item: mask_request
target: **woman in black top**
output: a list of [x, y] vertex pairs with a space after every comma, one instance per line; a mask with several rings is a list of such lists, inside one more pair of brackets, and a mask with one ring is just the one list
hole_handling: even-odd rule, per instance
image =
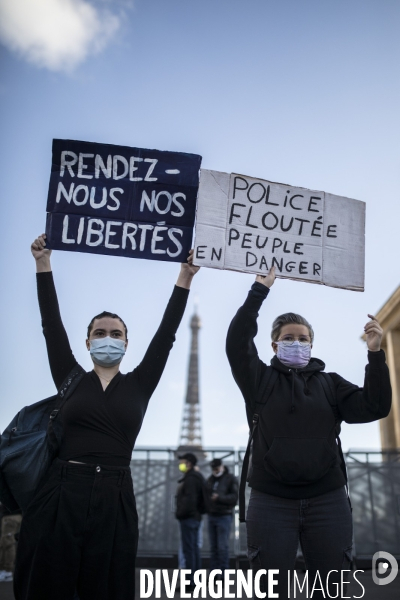
[[[133, 448], [150, 399], [161, 377], [187, 302], [191, 280], [199, 268], [192, 265], [192, 251], [186, 263], [181, 265], [181, 271], [160, 325], [141, 363], [127, 374], [120, 374], [119, 366], [128, 343], [126, 326], [119, 316], [109, 313], [103, 313], [94, 318], [88, 328], [87, 347], [95, 364], [93, 370], [85, 374], [62, 409], [63, 437], [58, 458], [54, 461], [44, 485], [39, 489], [24, 516], [20, 537], [15, 575], [15, 596], [17, 600], [70, 600], [77, 589], [80, 600], [133, 600], [135, 590], [135, 561], [138, 537], [137, 514], [129, 465]], [[31, 250], [36, 261], [39, 304], [51, 371], [55, 385], [59, 387], [77, 363], [70, 347], [67, 335], [62, 323], [50, 265], [50, 251], [45, 248], [45, 233], [32, 242]]]
[[[258, 312], [275, 279], [275, 269], [265, 277], [257, 276], [245, 302], [233, 319], [227, 335], [227, 353], [235, 380], [244, 396], [249, 424], [257, 414], [253, 440], [252, 463], [248, 480], [252, 490], [246, 519], [249, 560], [253, 569], [279, 569], [279, 586], [273, 590], [282, 598], [288, 597], [287, 573], [293, 572], [298, 545], [300, 541], [308, 572], [310, 590], [328, 586], [331, 597], [335, 597], [341, 571], [350, 568], [352, 553], [352, 525], [351, 512], [345, 489], [345, 473], [336, 439], [342, 422], [364, 424], [387, 416], [391, 406], [391, 388], [384, 352], [380, 348], [383, 331], [374, 317], [365, 326], [368, 355], [364, 386], [360, 388], [334, 373], [325, 374], [323, 361], [310, 356], [314, 334], [310, 324], [300, 315], [288, 313], [277, 318], [272, 327], [272, 346], [275, 354], [269, 367], [259, 358], [254, 339], [257, 333]], [[313, 598], [330, 596], [314, 591]]]

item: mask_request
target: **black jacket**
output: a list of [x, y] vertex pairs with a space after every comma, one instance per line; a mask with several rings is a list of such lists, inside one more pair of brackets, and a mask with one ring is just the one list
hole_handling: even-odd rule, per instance
[[194, 518], [200, 521], [201, 519], [201, 513], [204, 512], [204, 504], [203, 487], [205, 483], [204, 477], [200, 473], [192, 468], [178, 481], [179, 484], [176, 496], [176, 518], [180, 520], [188, 518]]
[[214, 493], [218, 494], [218, 500], [210, 500], [209, 507], [209, 513], [215, 515], [231, 515], [238, 499], [238, 485], [236, 477], [228, 471], [228, 469], [225, 465], [223, 474], [219, 477], [212, 475], [207, 479], [207, 487], [210, 497]]
[[[368, 352], [368, 364], [365, 371], [364, 387], [360, 388], [334, 373], [329, 374], [335, 389], [336, 406], [330, 407], [318, 373], [326, 367], [321, 360], [313, 358], [304, 369], [288, 369], [275, 355], [269, 367], [260, 359], [254, 341], [257, 331], [257, 319], [259, 310], [269, 291], [267, 287], [259, 283], [254, 283], [244, 304], [238, 311], [229, 328], [227, 340], [227, 353], [234, 378], [244, 396], [248, 417], [257, 412], [260, 416], [253, 444], [252, 468], [249, 481], [250, 486], [260, 491], [284, 498], [308, 498], [323, 494], [340, 487], [345, 483], [340, 464], [335, 437], [335, 426], [343, 421], [350, 423], [366, 423], [386, 417], [389, 413], [391, 405], [391, 387], [384, 351]], [[266, 402], [257, 405], [259, 388], [267, 369], [278, 370], [278, 376]]]

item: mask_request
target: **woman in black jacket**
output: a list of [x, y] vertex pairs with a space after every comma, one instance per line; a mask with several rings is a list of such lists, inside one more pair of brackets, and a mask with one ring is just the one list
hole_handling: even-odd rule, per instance
[[[325, 363], [311, 356], [314, 333], [310, 324], [300, 315], [288, 313], [277, 318], [272, 327], [272, 346], [275, 354], [269, 367], [259, 357], [254, 341], [257, 331], [258, 312], [275, 279], [275, 269], [266, 276], [257, 276], [245, 302], [233, 319], [227, 335], [227, 354], [235, 380], [244, 396], [249, 424], [256, 417], [249, 484], [252, 489], [247, 515], [248, 556], [253, 569], [279, 569], [279, 598], [288, 597], [287, 572], [293, 571], [299, 540], [307, 566], [310, 589], [315, 584], [315, 589], [328, 585], [333, 597], [342, 571], [350, 568], [352, 556], [352, 524], [351, 511], [345, 488], [345, 472], [336, 440], [342, 420], [348, 423], [365, 423], [387, 417], [391, 406], [391, 388], [384, 352], [380, 348], [382, 330], [374, 316], [365, 326], [368, 355], [364, 387], [358, 388], [335, 373], [324, 374]], [[324, 597], [321, 592], [313, 593], [313, 598]]]

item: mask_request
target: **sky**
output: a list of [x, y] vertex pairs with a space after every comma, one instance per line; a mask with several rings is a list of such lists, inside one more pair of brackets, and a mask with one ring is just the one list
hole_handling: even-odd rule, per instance
[[[2, 431], [21, 407], [55, 393], [48, 365], [36, 297], [34, 261], [30, 253], [30, 243], [44, 229], [53, 137], [202, 154], [202, 168], [248, 175], [334, 193], [367, 202], [365, 291], [361, 293], [278, 279], [261, 311], [256, 342], [260, 355], [267, 363], [272, 357], [270, 330], [274, 317], [288, 310], [302, 314], [312, 323], [316, 335], [313, 354], [325, 361], [327, 372], [336, 372], [355, 384], [362, 385], [367, 350], [361, 338], [368, 313], [376, 313], [400, 283], [398, 236], [400, 213], [399, 125], [400, 3], [396, 0], [323, 1], [315, 0], [97, 0], [0, 0], [1, 233], [2, 249], [0, 253], [2, 345], [0, 368], [0, 427]], [[136, 446], [177, 446], [185, 392], [190, 336], [189, 323], [196, 302], [202, 323], [200, 334], [200, 388], [204, 446], [244, 447], [248, 433], [243, 400], [231, 374], [225, 354], [226, 330], [254, 280], [252, 275], [202, 268], [194, 279], [188, 305], [161, 382], [150, 403]], [[92, 365], [85, 344], [85, 330], [92, 316], [106, 309], [120, 314], [130, 328], [130, 346], [120, 369], [125, 373], [139, 363], [159, 323], [179, 271], [179, 264], [53, 251], [52, 262], [63, 320], [76, 358], [88, 370]], [[380, 448], [379, 424], [343, 425], [342, 448]]]

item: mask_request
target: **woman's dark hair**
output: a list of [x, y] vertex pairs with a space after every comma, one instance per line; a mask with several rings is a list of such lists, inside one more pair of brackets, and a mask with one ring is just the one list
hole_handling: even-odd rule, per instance
[[312, 327], [310, 323], [303, 317], [295, 313], [286, 313], [277, 317], [274, 321], [272, 325], [271, 337], [272, 341], [276, 342], [279, 338], [283, 326], [290, 324], [297, 324], [306, 326], [308, 329], [312, 344], [314, 340], [314, 332]]
[[92, 331], [94, 322], [95, 320], [100, 319], [106, 317], [119, 319], [123, 325], [125, 330], [126, 339], [128, 339], [128, 332], [127, 327], [124, 321], [117, 314], [106, 311], [103, 311], [103, 312], [99, 314], [92, 318], [92, 319], [88, 326], [87, 333], [87, 339], [89, 339], [91, 331]]

